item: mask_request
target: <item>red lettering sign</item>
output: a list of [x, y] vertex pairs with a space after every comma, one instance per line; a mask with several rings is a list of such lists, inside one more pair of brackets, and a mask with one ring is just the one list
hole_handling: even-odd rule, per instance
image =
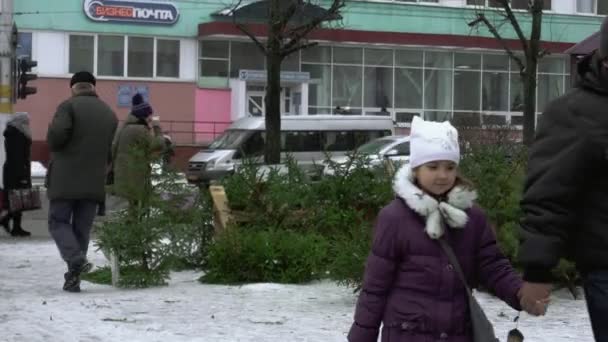
[[104, 6], [99, 6], [95, 8], [95, 15], [100, 16], [110, 17], [133, 18], [133, 8], [131, 7]]

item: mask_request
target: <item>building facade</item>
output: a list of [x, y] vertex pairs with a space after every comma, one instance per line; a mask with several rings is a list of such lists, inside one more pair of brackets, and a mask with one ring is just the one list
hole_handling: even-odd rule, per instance
[[[31, 112], [34, 140], [43, 140], [55, 107], [69, 95], [68, 80], [75, 71], [88, 70], [97, 75], [99, 95], [125, 119], [130, 107], [130, 96], [139, 91], [148, 98], [167, 131], [181, 144], [199, 143], [210, 140], [231, 122], [241, 117], [264, 114], [265, 59], [256, 47], [232, 22], [226, 2], [211, 0], [136, 1], [132, 0], [69, 0], [53, 1], [15, 0], [15, 19], [20, 32], [20, 53], [38, 61], [38, 93], [18, 103], [15, 110]], [[430, 120], [465, 119], [484, 124], [521, 124], [523, 97], [517, 69], [485, 27], [472, 30], [468, 25], [482, 5], [491, 21], [499, 20], [490, 0], [409, 0], [361, 1], [351, 0], [342, 13], [342, 20], [315, 31], [309, 38], [320, 45], [292, 54], [283, 64], [281, 101], [283, 115], [343, 114], [356, 115], [387, 115], [393, 118], [397, 126], [407, 127], [413, 116], [418, 115]], [[608, 0], [546, 0], [542, 32], [543, 47], [551, 53], [540, 63], [538, 79], [538, 112], [542, 111], [547, 102], [563, 93], [570, 85], [570, 60], [566, 50], [598, 30], [604, 15], [608, 13]], [[524, 31], [529, 31], [530, 19], [524, 10], [529, 0], [512, 0]], [[519, 45], [515, 33], [503, 24], [501, 34], [515, 50]], [[266, 28], [253, 23], [249, 28], [262, 38]]]

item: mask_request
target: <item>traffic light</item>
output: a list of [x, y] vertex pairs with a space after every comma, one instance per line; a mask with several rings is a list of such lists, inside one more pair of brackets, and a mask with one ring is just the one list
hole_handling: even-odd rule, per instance
[[21, 99], [25, 99], [28, 95], [32, 95], [37, 93], [37, 87], [27, 86], [27, 82], [35, 80], [38, 78], [38, 74], [31, 73], [32, 68], [37, 67], [37, 61], [26, 58], [22, 58], [18, 60], [19, 75], [18, 78], [18, 84], [17, 97]]

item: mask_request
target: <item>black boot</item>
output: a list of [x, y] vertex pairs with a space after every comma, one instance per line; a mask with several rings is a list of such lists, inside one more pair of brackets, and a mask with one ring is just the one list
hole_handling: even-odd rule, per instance
[[76, 262], [68, 266], [69, 271], [64, 274], [65, 281], [63, 286], [63, 290], [69, 292], [80, 292], [80, 275], [84, 273], [88, 273], [92, 269], [93, 265], [84, 259], [83, 261]]
[[11, 232], [11, 230], [9, 224], [10, 218], [10, 214], [8, 214], [1, 219], [0, 220], [0, 225], [4, 228], [6, 232], [10, 234]]
[[80, 275], [72, 272], [66, 272], [64, 275], [65, 283], [64, 281], [63, 289], [64, 291], [76, 293], [81, 291], [80, 286]]
[[22, 229], [21, 225], [22, 217], [22, 213], [18, 213], [13, 216], [13, 228], [10, 233], [12, 236], [17, 237], [27, 237], [31, 236], [31, 233]]

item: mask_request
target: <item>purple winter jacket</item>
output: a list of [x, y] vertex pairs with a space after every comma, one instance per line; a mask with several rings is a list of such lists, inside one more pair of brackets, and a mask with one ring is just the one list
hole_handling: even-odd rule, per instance
[[[368, 258], [362, 288], [357, 305], [353, 324], [348, 336], [349, 342], [374, 342], [378, 340], [379, 327], [383, 323], [381, 342], [428, 342], [433, 341], [472, 342], [466, 290], [436, 239], [445, 238], [453, 248], [471, 288], [483, 285], [516, 310], [521, 310], [517, 294], [522, 284], [522, 280], [498, 248], [494, 233], [481, 210], [472, 204], [476, 194], [458, 186], [448, 193], [446, 202], [439, 203], [414, 185], [411, 172], [407, 166], [397, 173], [394, 187], [398, 197], [382, 210], [377, 219], [371, 252]], [[442, 228], [441, 220], [450, 226], [446, 229]]]

